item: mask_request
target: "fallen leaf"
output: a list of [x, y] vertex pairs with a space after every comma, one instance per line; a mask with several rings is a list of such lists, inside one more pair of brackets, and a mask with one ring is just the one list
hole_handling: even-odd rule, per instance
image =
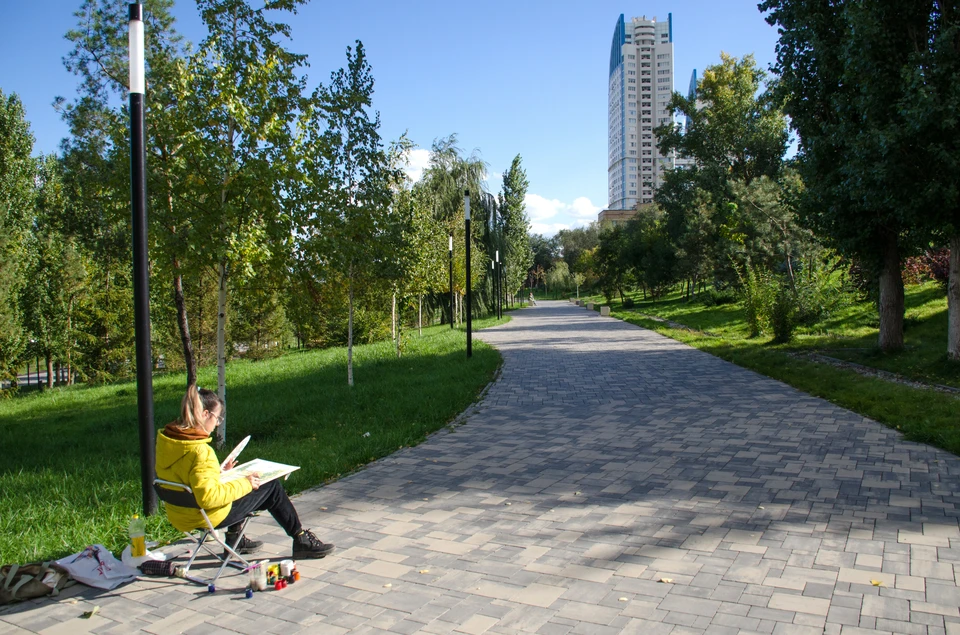
[[429, 569], [422, 569], [424, 570], [420, 570], [419, 573], [424, 574], [429, 573]]
[[92, 610], [84, 612], [82, 615], [83, 618], [88, 619], [92, 617], [98, 613], [100, 609], [99, 605], [95, 605]]
[[384, 588], [388, 588], [392, 587], [392, 583], [387, 583], [383, 585]]
[[872, 580], [870, 581], [873, 586], [879, 587], [883, 585], [883, 584], [882, 580]]
[[619, 601], [624, 602], [628, 601], [628, 598], [626, 597], [621, 597], [620, 596]]
[[675, 581], [671, 578], [663, 577], [661, 578], [660, 578], [659, 582], [671, 584]]

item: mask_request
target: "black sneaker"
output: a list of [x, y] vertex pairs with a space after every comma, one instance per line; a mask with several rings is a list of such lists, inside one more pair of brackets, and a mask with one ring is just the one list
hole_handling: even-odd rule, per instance
[[304, 530], [293, 538], [293, 545], [292, 556], [294, 560], [311, 559], [318, 559], [326, 556], [333, 552], [335, 548], [333, 544], [323, 543], [309, 530]]
[[[257, 552], [263, 545], [262, 541], [251, 539], [244, 536], [238, 546], [237, 541], [237, 536], [228, 533], [226, 539], [227, 544], [231, 546], [238, 554], [251, 554]], [[224, 553], [225, 557], [228, 553], [225, 549]]]

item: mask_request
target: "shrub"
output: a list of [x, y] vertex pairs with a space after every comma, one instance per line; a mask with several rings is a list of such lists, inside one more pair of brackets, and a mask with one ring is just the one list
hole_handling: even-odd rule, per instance
[[635, 303], [633, 299], [629, 297], [625, 297], [622, 304], [623, 308], [628, 309], [632, 309], [635, 305]]
[[717, 306], [735, 303], [737, 299], [736, 293], [728, 287], [726, 290], [719, 290], [712, 288], [702, 292], [697, 296], [700, 302], [706, 306]]
[[805, 271], [795, 279], [797, 313], [795, 318], [797, 324], [812, 325], [829, 316], [839, 309], [848, 305], [853, 300], [854, 292], [841, 272], [843, 264], [840, 257], [832, 254], [825, 254], [820, 257], [812, 259]]
[[796, 296], [790, 288], [787, 281], [782, 279], [776, 292], [770, 313], [770, 321], [773, 333], [773, 341], [777, 343], [788, 343], [792, 338], [794, 329], [796, 325], [797, 309], [798, 305]]
[[942, 249], [927, 251], [923, 258], [929, 271], [930, 277], [941, 285], [945, 290], [949, 282], [949, 249], [943, 248]]
[[745, 310], [745, 320], [749, 329], [750, 337], [756, 337], [767, 331], [770, 323], [771, 310], [776, 296], [778, 285], [769, 272], [758, 267], [747, 267], [742, 275], [738, 269], [737, 271], [741, 283], [740, 296]]

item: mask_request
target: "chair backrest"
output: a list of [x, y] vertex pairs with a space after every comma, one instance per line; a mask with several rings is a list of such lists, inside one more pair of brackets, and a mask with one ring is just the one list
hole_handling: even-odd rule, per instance
[[155, 478], [153, 484], [154, 489], [157, 494], [159, 499], [169, 504], [180, 507], [197, 509], [201, 509], [190, 487], [184, 484], [159, 479]]

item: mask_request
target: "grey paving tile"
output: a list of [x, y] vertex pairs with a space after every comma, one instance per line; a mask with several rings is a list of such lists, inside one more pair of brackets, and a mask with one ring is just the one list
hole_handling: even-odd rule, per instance
[[[558, 634], [610, 632], [664, 634], [737, 632], [846, 635], [877, 631], [959, 635], [960, 497], [955, 496], [960, 460], [944, 452], [904, 440], [898, 433], [850, 412], [656, 334], [561, 302], [541, 302], [539, 307], [514, 313], [513, 322], [475, 334], [500, 350], [505, 360], [499, 378], [453, 427], [338, 481], [295, 497], [303, 522], [340, 548], [328, 559], [300, 563], [305, 580], [285, 591], [262, 593], [249, 601], [228, 590], [209, 598], [201, 589], [178, 580], [143, 580], [110, 594], [70, 589], [76, 605], [46, 600], [0, 609], [0, 634], [55, 632], [85, 605], [102, 604], [103, 620], [87, 630], [100, 633], [234, 632], [260, 635], [276, 632], [372, 633], [533, 632]], [[286, 555], [290, 542], [267, 515], [253, 520], [247, 532], [267, 541], [266, 552]]]

